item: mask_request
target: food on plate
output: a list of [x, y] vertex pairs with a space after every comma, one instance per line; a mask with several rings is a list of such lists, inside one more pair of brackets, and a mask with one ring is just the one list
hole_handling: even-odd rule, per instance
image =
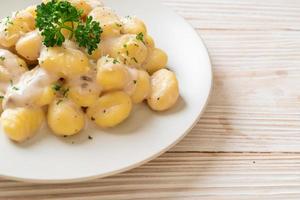
[[124, 122], [130, 115], [135, 105], [145, 102], [153, 111], [164, 111], [173, 107], [179, 98], [179, 85], [175, 73], [166, 68], [168, 61], [168, 55], [156, 46], [154, 40], [149, 34], [145, 23], [136, 16], [119, 16], [113, 9], [106, 7], [99, 0], [43, 0], [41, 4], [34, 5], [14, 13], [9, 17], [2, 19], [0, 26], [0, 77], [1, 125], [6, 135], [12, 140], [18, 142], [23, 142], [35, 135], [45, 121], [54, 134], [60, 136], [73, 136], [83, 131], [88, 120], [103, 128], [112, 128]]

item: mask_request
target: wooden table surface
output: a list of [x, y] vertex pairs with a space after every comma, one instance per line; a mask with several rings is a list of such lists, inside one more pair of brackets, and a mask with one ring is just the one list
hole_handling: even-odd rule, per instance
[[0, 200], [38, 200], [42, 199], [69, 200], [134, 200], [138, 199], [149, 200], [195, 200], [261, 200], [270, 199], [275, 200], [300, 199], [300, 0], [164, 0], [163, 3], [174, 10], [192, 24], [203, 38], [210, 52], [214, 71], [214, 88], [210, 102], [202, 119], [185, 139], [167, 153], [147, 164], [131, 171], [111, 177], [82, 183], [46, 185], [23, 183], [8, 180], [0, 179]]

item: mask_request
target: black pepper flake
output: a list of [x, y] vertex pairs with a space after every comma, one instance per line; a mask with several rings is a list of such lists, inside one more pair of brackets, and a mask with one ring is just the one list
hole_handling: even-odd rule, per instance
[[82, 88], [87, 88], [88, 87], [88, 83], [84, 83], [82, 84], [81, 85]]
[[158, 97], [157, 100], [158, 102], [160, 99], [160, 97]]
[[134, 80], [133, 83], [136, 84], [137, 82], [137, 80]]
[[90, 120], [95, 121], [95, 118], [93, 117], [90, 118], [92, 119]]
[[88, 107], [81, 107], [81, 108], [84, 113], [88, 113], [87, 112]]
[[69, 136], [65, 135], [62, 137], [66, 138]]
[[81, 76], [81, 78], [82, 80], [92, 82], [92, 78], [87, 76]]
[[93, 140], [93, 137], [89, 135], [88, 138], [89, 140]]
[[103, 109], [103, 113], [106, 113], [108, 111], [104, 110]]

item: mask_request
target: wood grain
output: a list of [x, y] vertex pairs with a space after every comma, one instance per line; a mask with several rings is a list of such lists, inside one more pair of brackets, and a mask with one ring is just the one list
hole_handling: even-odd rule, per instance
[[42, 185], [3, 181], [0, 184], [0, 198], [11, 200], [22, 200], [29, 199], [33, 200], [42, 199], [70, 199], [74, 200], [97, 199], [114, 200], [137, 199], [174, 199], [178, 200], [185, 199], [213, 199], [217, 200], [230, 199], [279, 199], [283, 197], [296, 197], [300, 190], [300, 154], [247, 154], [231, 153], [225, 154], [203, 153], [168, 153], [163, 156], [135, 170], [116, 176], [84, 183], [53, 185]]
[[197, 28], [210, 30], [215, 29], [221, 30], [225, 29], [246, 30], [287, 30], [296, 31], [300, 30], [300, 23], [299, 19], [300, 15], [299, 8], [300, 10], [300, 5], [298, 0], [263, 0], [265, 1], [257, 0], [183, 0], [162, 0], [165, 4], [187, 19], [193, 26]]
[[163, 3], [187, 19], [195, 28], [203, 38], [211, 55], [214, 73], [214, 88], [208, 108], [200, 121], [187, 137], [169, 152], [149, 163], [132, 171], [111, 177], [82, 183], [55, 185], [46, 185], [23, 183], [0, 179], [0, 200], [114, 200], [216, 200], [300, 200], [300, 194], [300, 12], [300, 0], [163, 0]]

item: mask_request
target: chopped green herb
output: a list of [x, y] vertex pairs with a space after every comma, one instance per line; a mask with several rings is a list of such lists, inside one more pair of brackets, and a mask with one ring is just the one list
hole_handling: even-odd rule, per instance
[[68, 88], [63, 91], [63, 95], [64, 97], [68, 97], [68, 92], [71, 90]]
[[123, 47], [126, 48], [128, 47], [127, 44], [124, 44]]
[[13, 85], [12, 89], [18, 91], [20, 89], [18, 88], [14, 86]]
[[127, 49], [126, 54], [128, 57], [129, 55], [129, 51]]
[[142, 32], [140, 33], [136, 36], [136, 39], [142, 41], [144, 44], [144, 34]]
[[122, 24], [118, 23], [115, 23], [117, 27], [122, 27]]
[[11, 17], [7, 16], [5, 19], [5, 26], [7, 26], [9, 24], [13, 25], [13, 22], [11, 21]]
[[4, 99], [4, 95], [3, 97], [1, 94], [0, 99]]
[[13, 80], [10, 80], [10, 85], [13, 86]]
[[61, 100], [58, 100], [56, 104], [58, 105], [64, 101], [60, 99]]
[[57, 84], [53, 84], [52, 89], [55, 91], [60, 91], [62, 87], [61, 85]]
[[4, 56], [0, 56], [0, 60], [3, 61], [6, 59]]
[[116, 59], [114, 59], [113, 62], [113, 64], [121, 63]]

